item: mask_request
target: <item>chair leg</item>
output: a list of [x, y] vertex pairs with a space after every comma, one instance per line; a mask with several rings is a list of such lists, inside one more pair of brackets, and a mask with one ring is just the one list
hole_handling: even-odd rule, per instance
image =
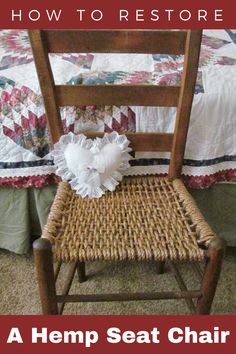
[[39, 238], [33, 243], [33, 247], [34, 257], [36, 269], [39, 288], [42, 310], [43, 314], [58, 314], [58, 308], [56, 295], [55, 280], [53, 265], [53, 256], [52, 251], [51, 244], [49, 240], [43, 238]]
[[77, 265], [77, 272], [79, 283], [82, 283], [86, 281], [87, 279], [85, 269], [85, 262], [78, 262]]
[[156, 268], [157, 270], [157, 274], [163, 274], [164, 273], [165, 261], [161, 261], [157, 262]]
[[207, 251], [207, 256], [204, 274], [203, 275], [201, 287], [201, 296], [197, 299], [196, 314], [210, 314], [211, 307], [214, 297], [220, 274], [222, 262], [224, 254], [225, 246], [224, 241], [219, 239], [215, 239], [210, 245]]

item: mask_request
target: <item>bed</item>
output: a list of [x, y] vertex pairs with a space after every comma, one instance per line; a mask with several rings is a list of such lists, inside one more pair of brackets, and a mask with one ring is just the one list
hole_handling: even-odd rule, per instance
[[[56, 177], [51, 154], [52, 146], [48, 133], [45, 114], [29, 42], [27, 31], [19, 30], [1, 30], [0, 35], [0, 184], [1, 188], [0, 247], [19, 253], [26, 253], [29, 247], [30, 234], [40, 234], [40, 229], [45, 222], [55, 190]], [[232, 213], [236, 208], [236, 186], [232, 184], [236, 179], [236, 102], [235, 98], [236, 86], [236, 30], [205, 30], [203, 35], [199, 69], [186, 149], [183, 173], [186, 184], [192, 189], [193, 194], [209, 219], [215, 224], [215, 230], [232, 243], [235, 239], [234, 231], [236, 224]], [[77, 84], [148, 84], [175, 85], [180, 78], [183, 60], [182, 56], [156, 55], [135, 55], [131, 57], [124, 54], [115, 57], [102, 54], [78, 53], [50, 55], [53, 68], [54, 78], [57, 83]], [[129, 131], [151, 132], [158, 131], [173, 132], [173, 126], [175, 109], [158, 107], [95, 106], [81, 107], [64, 107], [61, 112], [65, 134], [70, 131], [79, 132], [91, 130], [124, 132]], [[163, 153], [146, 153], [138, 153], [133, 159], [128, 174], [166, 173], [170, 155]], [[217, 217], [217, 204], [219, 200], [225, 203], [225, 217], [219, 221]], [[220, 185], [216, 182], [226, 182], [231, 184]], [[211, 193], [211, 202], [208, 197]]]

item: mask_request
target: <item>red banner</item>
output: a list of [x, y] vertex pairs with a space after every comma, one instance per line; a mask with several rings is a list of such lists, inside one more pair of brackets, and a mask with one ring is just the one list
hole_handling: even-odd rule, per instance
[[229, 316], [117, 316], [0, 316], [0, 350], [2, 354], [22, 353], [27, 354], [38, 353], [42, 354], [53, 353], [61, 354], [70, 353], [99, 353], [128, 354], [132, 353], [187, 354], [220, 354], [224, 353], [231, 354], [235, 353], [236, 345], [236, 337], [235, 316]]
[[25, 28], [29, 29], [34, 28], [40, 29], [44, 28], [59, 29], [71, 29], [75, 28], [80, 29], [110, 29], [155, 28], [169, 29], [174, 28], [182, 29], [187, 28], [235, 28], [236, 23], [235, 18], [235, 13], [232, 7], [233, 0], [167, 0], [163, 1], [149, 0], [115, 0], [111, 1], [105, 0], [90, 0], [86, 1], [82, 0], [59, 1], [53, 0], [48, 1], [38, 0], [11, 0], [11, 1], [1, 1], [0, 22], [0, 28]]

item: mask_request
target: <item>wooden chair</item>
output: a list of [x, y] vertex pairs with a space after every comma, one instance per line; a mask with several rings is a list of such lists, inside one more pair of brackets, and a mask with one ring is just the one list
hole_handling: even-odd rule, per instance
[[[214, 233], [204, 219], [180, 178], [197, 72], [201, 38], [201, 30], [176, 31], [124, 30], [99, 31], [59, 30], [30, 30], [29, 34], [48, 120], [48, 124], [53, 142], [57, 142], [63, 132], [59, 109], [60, 106], [103, 105], [176, 106], [177, 110], [175, 130], [173, 134], [161, 133], [126, 133], [134, 151], [169, 151], [171, 154], [168, 177], [148, 176], [126, 177], [114, 193], [107, 192], [101, 199], [83, 199], [75, 195], [67, 182], [60, 183], [49, 217], [41, 238], [34, 243], [34, 254], [43, 314], [58, 314], [62, 312], [66, 302], [123, 301], [165, 299], [185, 299], [191, 311], [200, 314], [209, 314], [219, 277], [224, 250], [224, 244]], [[184, 54], [185, 58], [181, 86], [127, 85], [72, 85], [55, 85], [47, 53], [90, 52]], [[77, 269], [80, 283], [85, 280], [85, 261], [101, 261], [146, 260], [158, 261], [158, 273], [163, 272], [164, 263], [168, 261], [178, 283], [180, 291], [173, 291], [150, 293], [87, 295], [69, 294], [70, 287]], [[200, 289], [189, 291], [181, 276], [176, 263], [191, 261], [201, 281]], [[57, 295], [55, 284], [62, 262], [71, 262], [71, 270], [62, 294]], [[205, 262], [204, 271], [196, 262]], [[53, 259], [59, 263], [54, 273]], [[90, 134], [93, 138], [99, 134]]]

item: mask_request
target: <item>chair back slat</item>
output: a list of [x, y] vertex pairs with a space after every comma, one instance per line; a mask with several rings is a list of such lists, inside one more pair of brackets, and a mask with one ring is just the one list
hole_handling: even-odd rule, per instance
[[124, 105], [141, 106], [156, 106], [177, 107], [180, 89], [180, 87], [172, 86], [139, 85], [62, 85], [55, 86], [55, 94], [57, 102], [61, 106], [96, 105], [113, 105], [114, 103], [118, 106]]
[[124, 30], [60, 30], [43, 31], [43, 40], [49, 52], [54, 53], [109, 53], [142, 53], [177, 54], [184, 54], [185, 50], [186, 31], [174, 31]]
[[[180, 176], [183, 162], [186, 141], [198, 67], [202, 30], [179, 31], [121, 30], [102, 31], [82, 30], [30, 30], [29, 34], [46, 111], [51, 136], [54, 143], [58, 141], [63, 131], [59, 106], [106, 105], [156, 106], [177, 107], [176, 121], [174, 134], [156, 133], [126, 133], [135, 151], [171, 151], [171, 156], [168, 176], [172, 179]], [[184, 67], [180, 86], [135, 85], [55, 85], [53, 75], [48, 56], [49, 53], [69, 53], [67, 52], [130, 53], [184, 54]], [[98, 136], [99, 134], [88, 133], [89, 136]]]
[[[131, 148], [135, 151], [141, 151], [146, 152], [150, 151], [153, 152], [157, 151], [164, 152], [169, 152], [171, 151], [173, 142], [174, 134], [168, 133], [146, 133], [138, 132], [136, 133], [130, 132], [125, 133], [125, 134], [130, 142], [130, 144]], [[101, 137], [105, 134], [102, 133], [92, 132], [86, 132], [85, 135], [90, 138], [93, 139], [97, 137]]]

